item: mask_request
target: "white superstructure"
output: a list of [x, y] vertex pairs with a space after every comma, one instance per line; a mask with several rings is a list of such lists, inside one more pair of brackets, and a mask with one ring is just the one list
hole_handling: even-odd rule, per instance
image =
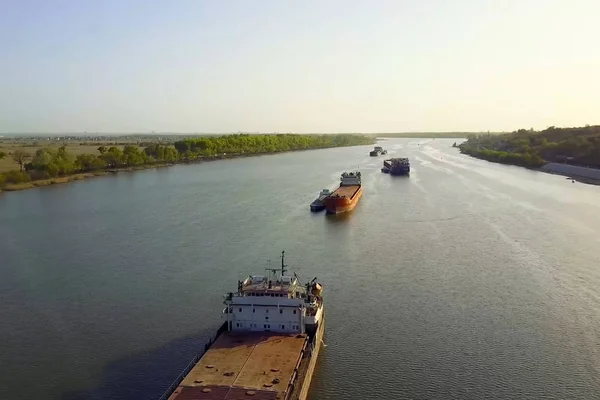
[[361, 173], [357, 171], [358, 172], [344, 172], [341, 176], [341, 181], [340, 186], [348, 186], [361, 185]]
[[302, 285], [295, 274], [291, 276], [285, 275], [284, 252], [282, 252], [282, 264], [280, 269], [267, 269], [268, 275], [251, 275], [242, 281], [238, 282], [238, 291], [227, 295], [225, 301], [226, 307], [223, 311], [223, 318], [227, 323], [229, 331], [266, 331], [286, 333], [303, 333], [314, 334], [323, 315], [322, 286], [314, 280], [306, 285]]

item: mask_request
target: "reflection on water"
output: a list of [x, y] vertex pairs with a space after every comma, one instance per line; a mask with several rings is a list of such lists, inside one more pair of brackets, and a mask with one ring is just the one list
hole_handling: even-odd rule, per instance
[[335, 214], [328, 213], [324, 215], [327, 222], [333, 224], [346, 222], [353, 218], [354, 212], [358, 209], [358, 205], [356, 205], [354, 210], [347, 212], [346, 212]]

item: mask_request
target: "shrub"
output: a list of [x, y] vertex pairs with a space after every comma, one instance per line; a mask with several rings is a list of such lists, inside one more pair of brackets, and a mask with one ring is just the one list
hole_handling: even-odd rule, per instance
[[31, 181], [30, 177], [27, 173], [23, 172], [15, 171], [11, 171], [4, 173], [4, 175], [6, 183], [16, 184], [21, 183], [29, 182]]

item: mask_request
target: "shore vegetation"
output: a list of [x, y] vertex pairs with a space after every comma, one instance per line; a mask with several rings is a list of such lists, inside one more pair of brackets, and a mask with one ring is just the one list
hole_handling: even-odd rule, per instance
[[467, 141], [459, 145], [461, 153], [494, 162], [517, 165], [532, 168], [537, 168], [551, 162], [595, 168], [600, 168], [600, 126], [587, 126], [574, 128], [561, 128], [553, 127], [540, 131], [522, 129], [508, 134], [499, 135], [477, 134], [469, 135]]
[[[117, 171], [139, 169], [182, 163], [209, 161], [218, 159], [250, 156], [302, 150], [373, 144], [376, 140], [371, 136], [347, 134], [309, 135], [287, 134], [260, 135], [244, 134], [184, 139], [171, 143], [144, 143], [144, 147], [134, 144], [127, 144], [123, 146], [99, 146], [94, 153], [73, 154], [66, 146], [37, 148], [34, 153], [26, 148], [15, 148], [10, 154], [15, 169], [0, 173], [0, 189], [11, 190], [18, 190], [26, 188], [66, 182]], [[0, 159], [8, 157], [6, 151], [1, 151]]]

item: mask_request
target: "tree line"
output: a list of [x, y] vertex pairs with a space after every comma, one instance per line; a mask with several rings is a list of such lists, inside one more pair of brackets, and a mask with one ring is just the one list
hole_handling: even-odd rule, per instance
[[230, 154], [251, 154], [270, 153], [295, 150], [311, 149], [369, 144], [374, 143], [374, 138], [362, 135], [341, 134], [337, 135], [298, 135], [294, 134], [260, 135], [237, 134], [218, 137], [211, 137], [188, 139], [175, 142], [174, 146], [181, 155], [195, 157], [209, 157], [225, 153]]
[[[64, 145], [57, 149], [45, 148], [39, 149], [33, 154], [24, 149], [16, 149], [11, 156], [19, 169], [5, 173], [0, 173], [0, 187], [7, 183], [20, 183], [81, 173], [160, 164], [170, 164], [206, 160], [223, 157], [232, 157], [246, 155], [264, 154], [287, 151], [370, 144], [374, 143], [374, 138], [361, 135], [344, 134], [336, 135], [298, 135], [292, 134], [260, 135], [239, 134], [177, 141], [172, 145], [155, 143], [140, 147], [132, 145], [126, 145], [122, 148], [115, 146], [101, 146], [97, 148], [98, 154], [82, 154], [75, 156], [69, 153]], [[5, 153], [0, 152], [0, 159], [6, 157]]]
[[575, 128], [562, 128], [550, 127], [541, 131], [521, 129], [510, 134], [496, 135], [469, 135], [468, 140], [459, 146], [461, 152], [475, 157], [497, 162], [532, 167], [539, 167], [549, 162], [555, 162], [596, 168], [600, 168], [600, 126], [587, 126]]

